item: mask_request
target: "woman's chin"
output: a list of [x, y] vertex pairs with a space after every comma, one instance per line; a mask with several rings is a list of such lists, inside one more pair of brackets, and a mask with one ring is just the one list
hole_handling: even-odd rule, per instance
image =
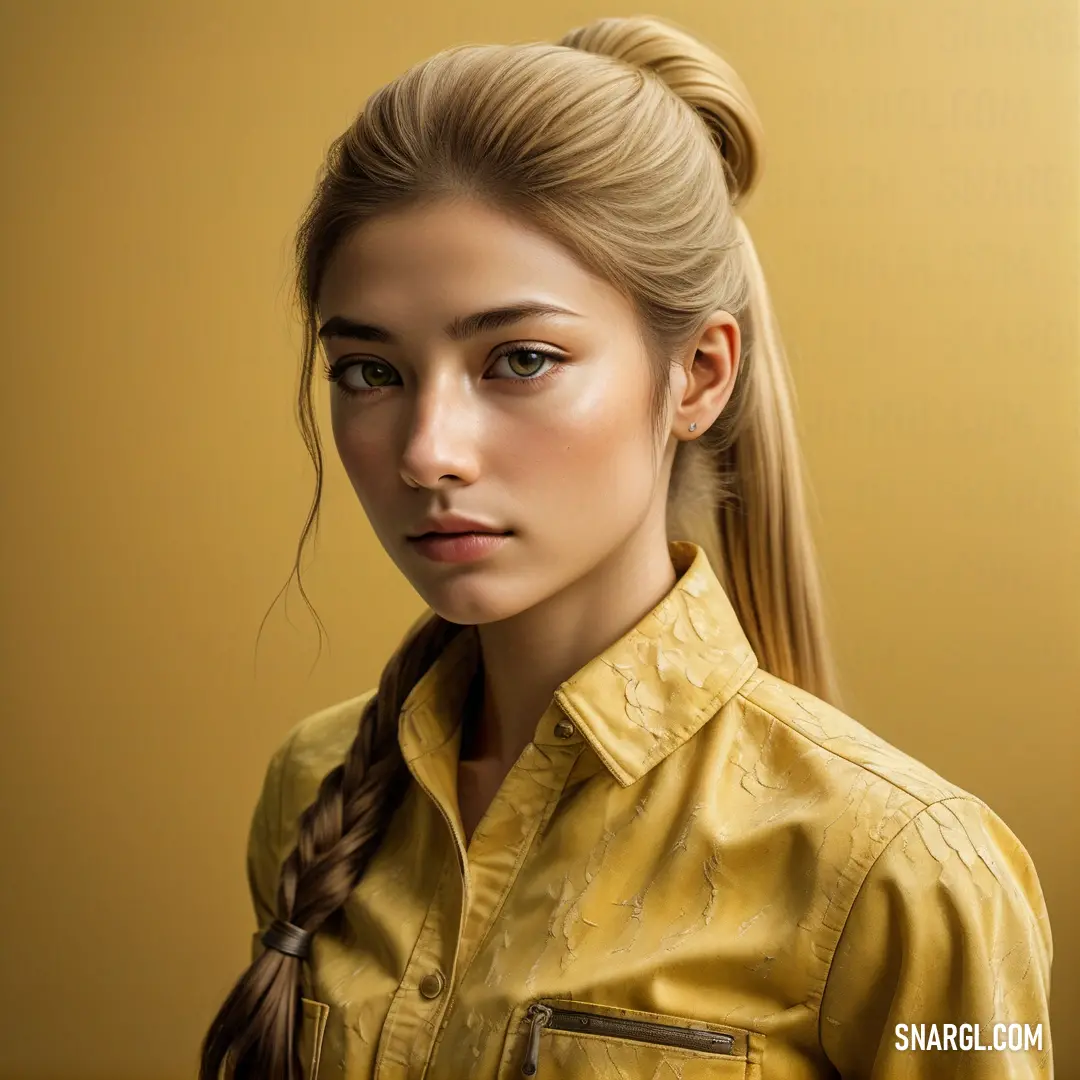
[[497, 590], [481, 587], [478, 582], [459, 581], [446, 583], [417, 590], [425, 601], [437, 615], [450, 622], [462, 625], [479, 625], [500, 621], [516, 615], [530, 605], [519, 598], [506, 595], [499, 595]]

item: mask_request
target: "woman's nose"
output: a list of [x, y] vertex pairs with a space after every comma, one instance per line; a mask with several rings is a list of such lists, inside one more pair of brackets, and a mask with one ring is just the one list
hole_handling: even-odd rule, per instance
[[400, 472], [410, 486], [433, 487], [448, 478], [465, 482], [475, 480], [479, 470], [479, 420], [467, 403], [447, 394], [436, 399], [430, 398], [418, 403], [412, 415], [401, 456]]

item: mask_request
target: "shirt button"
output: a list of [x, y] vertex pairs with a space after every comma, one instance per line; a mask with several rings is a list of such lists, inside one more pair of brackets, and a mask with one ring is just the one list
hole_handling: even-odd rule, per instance
[[419, 985], [420, 993], [426, 998], [434, 998], [438, 996], [443, 988], [444, 983], [442, 975], [438, 972], [433, 972], [426, 975], [422, 978]]
[[554, 727], [554, 734], [560, 738], [570, 738], [574, 733], [575, 729], [573, 724], [568, 720], [564, 718], [559, 720]]

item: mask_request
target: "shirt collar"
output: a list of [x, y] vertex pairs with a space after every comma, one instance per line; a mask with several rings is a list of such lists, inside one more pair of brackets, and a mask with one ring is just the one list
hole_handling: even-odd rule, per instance
[[[699, 728], [730, 700], [759, 665], [735, 612], [702, 547], [689, 541], [673, 540], [667, 545], [678, 578], [670, 591], [637, 625], [556, 688], [554, 701], [622, 786], [630, 785], [694, 735]], [[478, 638], [472, 627], [457, 636], [416, 684], [403, 706], [398, 738], [406, 761], [413, 761], [457, 736], [468, 687], [478, 659]], [[537, 734], [553, 725], [546, 713]]]

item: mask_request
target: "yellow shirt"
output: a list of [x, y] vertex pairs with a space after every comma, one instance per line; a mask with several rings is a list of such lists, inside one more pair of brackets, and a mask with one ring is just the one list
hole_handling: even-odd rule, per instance
[[[762, 671], [704, 551], [687, 541], [669, 545], [679, 579], [667, 597], [631, 631], [561, 685], [465, 849], [456, 793], [461, 708], [477, 658], [475, 631], [462, 631], [417, 685], [402, 709], [398, 739], [413, 779], [381, 847], [343, 909], [339, 928], [316, 933], [305, 983], [303, 1046], [307, 1076], [351, 1080], [508, 1080], [519, 1077], [630, 1080], [800, 1080], [804, 1078], [1023, 1078], [1052, 1076], [1047, 1004], [1052, 948], [1046, 909], [1031, 858], [992, 810], [815, 697]], [[278, 868], [295, 843], [297, 820], [326, 773], [343, 759], [370, 691], [298, 723], [271, 761], [251, 830], [248, 869], [260, 936], [272, 920]]]

